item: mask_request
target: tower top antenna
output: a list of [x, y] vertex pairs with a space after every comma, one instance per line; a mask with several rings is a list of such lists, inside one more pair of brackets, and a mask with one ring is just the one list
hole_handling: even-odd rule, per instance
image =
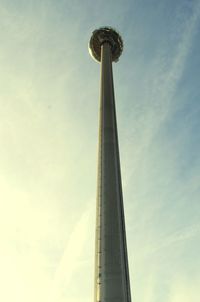
[[96, 61], [100, 62], [101, 60], [101, 45], [105, 43], [106, 43], [110, 44], [112, 56], [112, 61], [117, 62], [122, 52], [123, 48], [123, 41], [120, 35], [117, 31], [110, 27], [102, 27], [94, 31], [93, 31], [89, 44], [89, 51], [91, 55]]

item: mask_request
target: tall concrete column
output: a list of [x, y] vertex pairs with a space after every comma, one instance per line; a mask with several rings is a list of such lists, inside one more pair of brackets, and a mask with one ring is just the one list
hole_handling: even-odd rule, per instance
[[122, 191], [119, 151], [116, 116], [112, 67], [112, 61], [117, 61], [123, 46], [121, 38], [112, 28], [102, 28], [94, 32], [89, 45], [92, 53], [96, 60], [100, 61], [101, 65], [101, 85], [100, 108], [99, 139], [98, 177], [97, 203], [96, 226], [95, 274], [95, 293], [94, 302], [131, 302], [130, 285], [129, 278], [125, 224]]

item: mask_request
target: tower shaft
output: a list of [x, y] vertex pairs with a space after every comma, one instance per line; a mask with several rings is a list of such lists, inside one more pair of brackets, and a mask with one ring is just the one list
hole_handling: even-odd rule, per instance
[[115, 105], [112, 65], [112, 56], [111, 47], [108, 42], [104, 42], [101, 47], [101, 85], [100, 108], [99, 139], [98, 177], [97, 204], [96, 229], [95, 273], [95, 302], [99, 301], [104, 302], [130, 302], [131, 300], [126, 241], [125, 226], [123, 203], [120, 166], [118, 139]]

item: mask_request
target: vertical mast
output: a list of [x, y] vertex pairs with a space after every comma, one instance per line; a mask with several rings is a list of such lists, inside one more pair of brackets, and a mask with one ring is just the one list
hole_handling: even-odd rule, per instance
[[[101, 63], [101, 86], [100, 109], [99, 140], [98, 177], [96, 233], [95, 268], [95, 294], [94, 301], [97, 302], [131, 302], [126, 239], [124, 215], [122, 191], [120, 165], [118, 140], [114, 92], [112, 66], [112, 61], [117, 60], [122, 50], [122, 42], [118, 34], [113, 30], [109, 28], [102, 28], [93, 33], [90, 44], [94, 56], [94, 37], [99, 38], [100, 48], [98, 51], [99, 59]], [[91, 44], [93, 43], [93, 50]]]

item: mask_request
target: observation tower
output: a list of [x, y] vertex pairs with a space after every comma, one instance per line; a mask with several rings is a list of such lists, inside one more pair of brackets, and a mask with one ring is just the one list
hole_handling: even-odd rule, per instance
[[123, 50], [123, 41], [119, 34], [113, 29], [109, 27], [105, 27], [95, 30], [92, 34], [89, 44], [89, 50], [93, 58], [101, 64], [101, 82], [100, 105], [99, 137], [98, 172], [97, 195], [96, 229], [95, 248], [95, 279], [94, 302], [131, 302], [130, 286], [128, 264], [125, 224], [123, 201], [120, 166], [119, 150], [117, 128], [113, 79], [112, 62], [117, 62]]

